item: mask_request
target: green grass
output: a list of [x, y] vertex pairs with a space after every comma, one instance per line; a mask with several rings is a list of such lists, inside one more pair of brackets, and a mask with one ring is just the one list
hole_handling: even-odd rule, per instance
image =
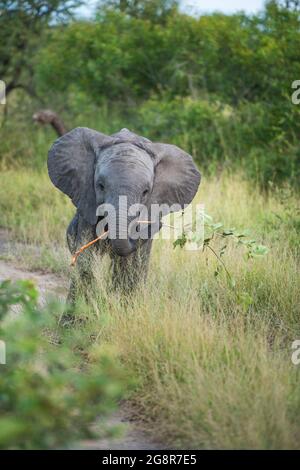
[[41, 173], [22, 169], [16, 170], [2, 171], [0, 175], [0, 226], [11, 229], [16, 239], [26, 243], [40, 243], [45, 244], [58, 241], [61, 243], [66, 230], [67, 225], [75, 211], [70, 200], [58, 191], [55, 191], [53, 186], [45, 172]]
[[4, 171], [0, 173], [0, 227], [9, 230], [2, 236], [12, 242], [7, 253], [0, 255], [3, 259], [12, 260], [22, 267], [27, 269], [48, 272], [54, 272], [60, 275], [69, 275], [70, 255], [65, 243], [67, 226], [76, 211], [70, 200], [59, 192], [55, 190], [47, 175], [43, 172], [25, 171], [21, 169]]
[[[228, 225], [249, 230], [255, 238], [269, 247], [269, 253], [265, 258], [246, 261], [242, 248], [230, 246], [224, 258], [227, 267], [236, 282], [236, 287], [230, 287], [224, 273], [216, 278], [214, 274], [217, 261], [211, 253], [191, 252], [172, 248], [171, 242], [158, 240], [154, 243], [148, 283], [126, 302], [109, 289], [108, 259], [94, 265], [96, 285], [92, 288], [89, 305], [81, 302], [79, 310], [82, 314], [90, 314], [86, 324], [77, 323], [72, 332], [77, 342], [79, 337], [83, 348], [91, 342], [103, 349], [113, 350], [129, 374], [133, 376], [137, 384], [130, 398], [139, 416], [143, 417], [156, 436], [173, 445], [188, 447], [219, 448], [299, 448], [300, 436], [300, 368], [291, 363], [291, 342], [300, 338], [299, 251], [299, 199], [290, 190], [287, 197], [273, 188], [269, 195], [263, 195], [240, 175], [224, 175], [219, 179], [203, 180], [197, 200], [205, 203], [207, 213]], [[54, 243], [64, 245], [64, 232], [73, 210], [68, 201], [51, 186], [44, 174], [12, 172], [1, 174], [0, 187], [1, 212], [0, 224], [11, 229], [14, 235], [29, 243], [41, 243], [51, 252]]]

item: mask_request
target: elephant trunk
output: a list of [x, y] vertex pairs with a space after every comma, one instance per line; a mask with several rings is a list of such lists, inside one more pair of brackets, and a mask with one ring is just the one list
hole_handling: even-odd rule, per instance
[[[114, 206], [116, 210], [115, 232], [115, 236], [111, 240], [111, 245], [114, 252], [118, 255], [123, 257], [127, 256], [136, 250], [136, 240], [131, 239], [128, 234], [128, 229], [129, 223], [135, 218], [128, 215], [128, 211], [127, 204], [123, 204], [118, 201]], [[130, 202], [128, 202], [128, 207], [130, 207]]]
[[114, 252], [116, 254], [119, 256], [125, 257], [131, 254], [136, 249], [134, 244], [129, 240], [125, 240], [115, 239], [116, 240], [111, 240], [111, 245]]

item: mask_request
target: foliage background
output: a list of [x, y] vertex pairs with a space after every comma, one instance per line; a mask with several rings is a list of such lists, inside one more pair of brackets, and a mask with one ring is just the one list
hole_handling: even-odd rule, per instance
[[[245, 261], [245, 251], [229, 242], [224, 253], [223, 241], [214, 243], [236, 283], [230, 286], [223, 270], [216, 275], [219, 265], [212, 252], [189, 253], [156, 240], [154, 244], [148, 283], [127, 301], [111, 291], [108, 259], [94, 263], [95, 283], [78, 304], [75, 324], [66, 330], [60, 326], [61, 305], [52, 303], [44, 308], [38, 307], [32, 284], [0, 284], [0, 338], [7, 339], [16, 360], [0, 371], [0, 448], [62, 448], [90, 435], [95, 420], [113, 409], [120, 397], [130, 398], [131, 409], [153, 435], [173, 448], [299, 448], [300, 369], [291, 363], [291, 344], [299, 335], [299, 239], [300, 219], [299, 196], [299, 106], [291, 103], [292, 82], [300, 78], [300, 14], [298, 1], [267, 0], [260, 14], [203, 15], [198, 18], [181, 12], [175, 0], [101, 0], [94, 17], [84, 20], [76, 15], [80, 1], [0, 0], [0, 78], [7, 83], [7, 106], [0, 108], [0, 227], [8, 230], [14, 249], [0, 258], [29, 269], [53, 272], [64, 280], [70, 276], [69, 255], [66, 251], [64, 231], [75, 210], [67, 198], [51, 186], [46, 169], [47, 152], [56, 137], [53, 128], [32, 123], [32, 114], [42, 108], [54, 108], [69, 129], [85, 125], [109, 134], [126, 127], [155, 140], [174, 143], [191, 152], [204, 176], [195, 202], [204, 202], [209, 214], [237, 232], [249, 229], [250, 235], [268, 247], [267, 257]], [[11, 306], [17, 302], [24, 315], [12, 319]]]
[[227, 15], [218, 13], [196, 17], [181, 12], [175, 0], [100, 1], [95, 17], [83, 20], [74, 15], [79, 2], [61, 2], [56, 0], [45, 2], [13, 2], [1, 0], [0, 5], [0, 76], [6, 83], [9, 103], [6, 120], [2, 127], [0, 157], [2, 166], [22, 164], [38, 167], [44, 166], [46, 151], [53, 138], [52, 132], [40, 133], [32, 126], [31, 115], [40, 107], [53, 108], [62, 116], [70, 129], [78, 125], [90, 126], [107, 133], [115, 132], [124, 125], [153, 139], [176, 143], [191, 152], [202, 169], [221, 171], [225, 167], [242, 168], [253, 178], [266, 188], [269, 181], [280, 182], [288, 179], [294, 184], [299, 183], [299, 106], [291, 104], [292, 84], [299, 76], [300, 20], [298, 3], [273, 0], [266, 1], [264, 9], [256, 15], [237, 14]]

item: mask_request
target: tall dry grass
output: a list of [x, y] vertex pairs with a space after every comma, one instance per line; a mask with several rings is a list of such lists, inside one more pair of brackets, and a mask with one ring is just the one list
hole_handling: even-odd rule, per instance
[[269, 246], [271, 252], [264, 258], [245, 261], [243, 250], [232, 246], [225, 257], [227, 268], [236, 281], [236, 287], [230, 287], [224, 274], [216, 279], [214, 275], [216, 260], [211, 253], [190, 252], [173, 248], [169, 241], [155, 241], [147, 287], [139, 290], [128, 302], [108, 290], [108, 259], [101, 265], [96, 260], [94, 270], [97, 281], [91, 296], [90, 312], [91, 321], [88, 327], [94, 329], [97, 324], [96, 343], [103, 347], [114, 347], [122, 359], [124, 366], [139, 381], [133, 399], [139, 414], [145, 418], [155, 432], [172, 445], [207, 448], [298, 448], [300, 436], [300, 368], [291, 363], [291, 342], [300, 337], [299, 322], [299, 262], [293, 228], [284, 226], [280, 218], [277, 226], [273, 218], [274, 214], [283, 214], [284, 209], [279, 199], [262, 195], [238, 175], [220, 180], [205, 181], [198, 196], [199, 200], [205, 203], [209, 213], [231, 225], [250, 228], [252, 233]]
[[[219, 179], [203, 180], [197, 200], [205, 203], [206, 210], [217, 221], [221, 220], [227, 225], [250, 229], [250, 234], [269, 247], [269, 254], [263, 258], [246, 261], [242, 249], [230, 245], [224, 258], [227, 267], [236, 282], [235, 288], [229, 285], [224, 272], [216, 278], [214, 274], [217, 261], [211, 252], [191, 252], [173, 248], [171, 242], [160, 240], [154, 242], [148, 282], [129, 298], [125, 299], [110, 290], [109, 259], [95, 260], [94, 271], [96, 282], [91, 288], [88, 305], [82, 300], [78, 306], [78, 313], [89, 317], [86, 323], [77, 322], [72, 333], [83, 349], [92, 340], [95, 348], [111, 349], [122, 361], [123, 366], [136, 382], [135, 390], [129, 396], [139, 415], [156, 434], [171, 445], [207, 448], [299, 448], [300, 432], [300, 367], [291, 363], [291, 342], [300, 338], [299, 319], [299, 219], [296, 211], [289, 212], [289, 207], [298, 205], [297, 195], [290, 193], [288, 202], [274, 191], [266, 196], [239, 175], [224, 175]], [[11, 227], [17, 233], [22, 233], [25, 240], [61, 242], [62, 234], [72, 211], [64, 198], [48, 185], [44, 176], [25, 174], [12, 177], [16, 184], [3, 178], [1, 188], [2, 194], [10, 203], [11, 210], [17, 210], [18, 217], [10, 213], [2, 200], [1, 224]], [[29, 194], [30, 205], [34, 205], [36, 211], [21, 211], [23, 195]], [[24, 214], [28, 214], [29, 219], [24, 221]]]

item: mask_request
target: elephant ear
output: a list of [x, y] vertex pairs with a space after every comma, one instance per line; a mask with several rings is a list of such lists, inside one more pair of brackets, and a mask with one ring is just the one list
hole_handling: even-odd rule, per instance
[[201, 176], [195, 165], [191, 156], [176, 146], [170, 144], [152, 143], [151, 149], [155, 156], [156, 167], [155, 168], [155, 176], [152, 194], [152, 203], [161, 204], [166, 204], [170, 206], [174, 204], [179, 204], [181, 208], [191, 203], [199, 187]]
[[72, 202], [77, 208], [81, 216], [91, 225], [95, 225], [97, 221], [96, 212], [96, 199], [94, 185], [94, 168], [96, 157], [101, 147], [111, 144], [111, 138], [94, 130], [79, 127], [74, 129], [55, 141], [50, 150], [48, 156], [48, 172], [51, 180], [54, 185], [71, 198]]

